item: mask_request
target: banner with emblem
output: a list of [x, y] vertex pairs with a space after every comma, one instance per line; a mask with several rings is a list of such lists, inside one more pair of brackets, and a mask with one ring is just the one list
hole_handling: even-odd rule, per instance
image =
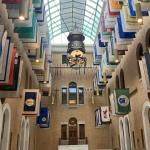
[[26, 115], [39, 115], [40, 105], [41, 94], [40, 93], [38, 89], [24, 89], [23, 94], [23, 102], [24, 100], [23, 113], [21, 114]]
[[115, 105], [116, 114], [123, 115], [128, 114], [131, 110], [130, 102], [129, 97], [129, 89], [127, 88], [123, 89], [115, 89], [114, 93]]
[[50, 124], [50, 113], [47, 107], [41, 107], [40, 110], [40, 114], [37, 118], [37, 124], [39, 124], [40, 128], [49, 128]]
[[110, 123], [111, 122], [110, 115], [109, 106], [102, 106], [101, 109], [101, 117], [102, 123]]

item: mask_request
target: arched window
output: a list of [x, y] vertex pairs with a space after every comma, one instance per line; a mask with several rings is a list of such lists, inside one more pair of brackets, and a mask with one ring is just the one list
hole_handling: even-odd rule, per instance
[[110, 88], [108, 88], [108, 93], [107, 91], [108, 97], [108, 105], [111, 106], [110, 99]]
[[139, 64], [139, 60], [143, 60], [142, 59], [143, 54], [144, 56], [143, 47], [141, 43], [139, 43], [136, 50], [137, 66], [138, 74], [139, 78], [141, 78], [141, 73]]
[[20, 134], [19, 145], [19, 150], [24, 150], [25, 142], [25, 134], [26, 130], [25, 132], [26, 123], [25, 118], [23, 115], [21, 122]]
[[116, 82], [115, 80], [116, 84], [116, 89], [120, 88], [119, 87], [119, 78], [117, 74], [116, 77]]
[[149, 116], [150, 106], [150, 101], [149, 103], [148, 101], [144, 103], [142, 113], [143, 121], [144, 133], [146, 146], [146, 150], [149, 150], [150, 148], [150, 125], [149, 121], [150, 123], [149, 119], [150, 120]]
[[128, 116], [125, 116], [124, 119], [124, 128], [125, 142], [125, 146], [127, 150], [132, 150], [132, 146], [131, 133], [130, 129], [129, 120]]
[[74, 82], [70, 82], [69, 85], [69, 104], [77, 104], [77, 84]]
[[25, 130], [26, 131], [25, 134], [25, 146], [24, 150], [28, 150], [29, 148], [29, 142], [30, 128], [29, 119], [26, 119]]
[[123, 69], [121, 69], [120, 74], [120, 88], [125, 88], [125, 82]]
[[149, 28], [146, 34], [145, 41], [146, 41], [147, 53], [149, 51], [150, 45], [150, 30]]
[[119, 130], [120, 138], [120, 142], [121, 150], [125, 150], [125, 140], [124, 133], [123, 122], [123, 118], [121, 116], [119, 119]]
[[3, 107], [2, 111], [3, 113], [2, 112], [3, 116], [2, 126], [1, 141], [0, 150], [8, 150], [9, 148], [9, 143], [10, 135], [10, 131], [11, 117], [11, 112], [10, 108], [8, 104], [5, 104]]

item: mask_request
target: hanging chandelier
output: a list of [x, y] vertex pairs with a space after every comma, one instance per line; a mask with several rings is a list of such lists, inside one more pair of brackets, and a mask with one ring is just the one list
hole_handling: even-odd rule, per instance
[[84, 58], [85, 49], [83, 40], [84, 42], [85, 38], [82, 32], [78, 31], [78, 30], [75, 26], [75, 30], [72, 32], [70, 32], [67, 38], [69, 42], [68, 45], [68, 51], [67, 49], [68, 57], [68, 63], [70, 66], [71, 67], [85, 67], [86, 65], [87, 60], [85, 56]]

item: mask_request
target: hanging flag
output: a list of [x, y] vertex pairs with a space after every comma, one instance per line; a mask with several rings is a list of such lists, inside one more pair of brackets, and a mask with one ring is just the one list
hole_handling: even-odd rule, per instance
[[115, 103], [114, 99], [115, 101], [114, 97], [114, 93], [111, 93], [109, 97], [111, 106], [110, 111], [111, 115], [115, 115], [116, 111], [115, 110]]
[[[129, 10], [131, 16], [136, 16], [137, 14], [135, 6], [134, 0], [128, 0], [128, 4]], [[142, 8], [142, 12], [141, 12], [143, 16], [148, 16], [149, 15], [147, 10]]]
[[101, 116], [101, 112], [100, 108], [96, 110], [95, 113], [95, 125], [97, 128], [101, 127], [102, 123]]
[[3, 91], [17, 91], [19, 88], [21, 80], [22, 73], [23, 67], [23, 60], [20, 60], [20, 57], [16, 56], [14, 68], [13, 75], [13, 84], [11, 85], [4, 85], [0, 86], [0, 90]]
[[[4, 31], [4, 28], [3, 25], [0, 32], [2, 33], [0, 33], [1, 37], [0, 36], [1, 49], [0, 62], [0, 73], [2, 73], [2, 67], [5, 50], [6, 45], [7, 47], [6, 43], [7, 39], [7, 31]], [[4, 35], [2, 35], [2, 34], [3, 34]]]
[[101, 117], [102, 123], [110, 123], [111, 119], [110, 118], [110, 114], [109, 107], [108, 106], [105, 106], [101, 107]]
[[142, 84], [146, 85], [147, 90], [149, 90], [150, 88], [150, 68], [149, 70], [150, 66], [150, 54], [148, 53], [144, 53], [144, 56], [142, 58], [142, 62], [141, 60], [142, 65], [142, 69], [140, 66], [141, 70], [141, 74], [142, 72], [144, 76], [144, 82], [143, 80], [144, 83]]
[[23, 94], [23, 99], [24, 103], [23, 110], [23, 115], [39, 115], [40, 103], [41, 96], [39, 90], [37, 89], [24, 89]]
[[37, 124], [39, 124], [40, 128], [49, 128], [50, 124], [50, 113], [48, 109], [49, 108], [43, 107], [41, 108], [40, 109], [40, 114], [37, 118]]
[[125, 89], [115, 89], [114, 94], [115, 100], [115, 104], [116, 114], [120, 114], [123, 115], [128, 114], [131, 110], [129, 96], [129, 89], [127, 88]]

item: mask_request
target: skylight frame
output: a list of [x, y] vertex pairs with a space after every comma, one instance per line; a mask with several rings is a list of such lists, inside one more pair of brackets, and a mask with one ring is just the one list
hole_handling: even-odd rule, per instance
[[[84, 35], [89, 37], [94, 43], [95, 36], [96, 38], [97, 30], [98, 26], [102, 9], [104, 1], [105, 0], [86, 0], [85, 4], [78, 0], [71, 1], [73, 0], [67, 0], [69, 1], [64, 1], [63, 3], [75, 3], [76, 5], [79, 4], [79, 6], [84, 5], [84, 9], [82, 9], [82, 13], [80, 13], [80, 7], [72, 7], [73, 15], [76, 14], [79, 16], [83, 16], [84, 18], [81, 22], [83, 23], [77, 24], [77, 27], [79, 24], [79, 27], [82, 31]], [[60, 0], [44, 0], [45, 6], [46, 8], [48, 24], [50, 33], [51, 34], [50, 37], [52, 39], [59, 35], [60, 32], [60, 34], [64, 33], [62, 29], [65, 28], [64, 25], [68, 28], [65, 24], [63, 20], [62, 16], [68, 15], [69, 11], [68, 12], [68, 13], [61, 14], [61, 12]], [[76, 16], [71, 17], [73, 18], [68, 19], [67, 23], [69, 24], [69, 28], [70, 30], [72, 29], [75, 23], [74, 20], [77, 20]], [[72, 23], [72, 28], [71, 28], [70, 24]], [[62, 24], [63, 22], [63, 26], [62, 28]], [[76, 11], [79, 10], [79, 12]], [[69, 32], [71, 31], [66, 31]], [[61, 2], [62, 4], [62, 0]], [[84, 15], [83, 13], [84, 11]], [[58, 31], [59, 30], [61, 31]], [[57, 33], [59, 34], [56, 34]]]

